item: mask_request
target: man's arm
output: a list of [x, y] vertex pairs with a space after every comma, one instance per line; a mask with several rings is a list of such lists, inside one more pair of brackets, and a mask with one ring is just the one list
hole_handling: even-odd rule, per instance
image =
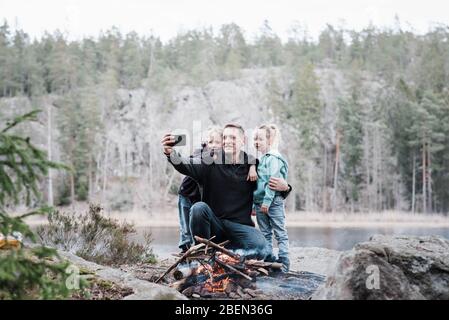
[[285, 200], [292, 190], [292, 188], [283, 178], [271, 177], [269, 181], [269, 188], [276, 191], [280, 191], [281, 193], [281, 195]]
[[174, 136], [167, 133], [163, 138], [161, 142], [164, 150], [164, 154], [166, 155], [168, 160], [173, 166], [177, 171], [192, 178], [198, 182], [202, 183], [205, 173], [206, 169], [206, 164], [202, 163], [201, 158], [184, 158], [179, 155], [173, 148], [170, 144], [174, 142]]

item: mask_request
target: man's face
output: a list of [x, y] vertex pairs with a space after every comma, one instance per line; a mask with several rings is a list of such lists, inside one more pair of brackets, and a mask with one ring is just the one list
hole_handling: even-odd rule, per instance
[[237, 128], [229, 127], [224, 129], [223, 134], [223, 148], [225, 153], [228, 154], [237, 154], [237, 152], [241, 150], [244, 145], [245, 141], [244, 136], [240, 130]]

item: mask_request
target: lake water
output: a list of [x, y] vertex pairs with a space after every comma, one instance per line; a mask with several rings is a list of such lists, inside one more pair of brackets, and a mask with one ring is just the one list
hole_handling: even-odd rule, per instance
[[[393, 235], [414, 235], [418, 236], [427, 235], [439, 235], [449, 239], [449, 228], [427, 227], [423, 228], [417, 227], [400, 227], [393, 226], [391, 227], [292, 227], [288, 228], [290, 246], [295, 247], [321, 247], [336, 250], [349, 250], [357, 243], [369, 240], [371, 236], [376, 234]], [[138, 228], [139, 236], [147, 232], [152, 232], [153, 243], [152, 243], [155, 253], [161, 256], [166, 256], [171, 253], [179, 252], [178, 246], [179, 236], [178, 228], [174, 227], [150, 227], [146, 228]]]

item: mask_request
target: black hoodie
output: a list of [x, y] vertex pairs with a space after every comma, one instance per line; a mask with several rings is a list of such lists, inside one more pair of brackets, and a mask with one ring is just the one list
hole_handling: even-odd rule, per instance
[[238, 164], [225, 164], [225, 155], [222, 150], [217, 153], [217, 160], [213, 160], [211, 157], [191, 158], [183, 158], [177, 153], [174, 150], [171, 155], [167, 156], [169, 161], [177, 171], [192, 178], [200, 184], [203, 188], [203, 194], [202, 201], [209, 205], [216, 216], [221, 219], [225, 219], [250, 226], [254, 226], [251, 215], [253, 200], [253, 193], [256, 187], [256, 182], [252, 182], [247, 180], [249, 169], [251, 165], [256, 163], [256, 160], [242, 151], [240, 152]]
[[[178, 190], [178, 194], [188, 198], [192, 204], [201, 201], [201, 190], [197, 182], [192, 178], [188, 176], [185, 176], [181, 183], [181, 184]], [[194, 151], [193, 155], [190, 156], [190, 158], [195, 158], [202, 157], [204, 152], [205, 153], [211, 156], [213, 152], [205, 146], [201, 148]]]

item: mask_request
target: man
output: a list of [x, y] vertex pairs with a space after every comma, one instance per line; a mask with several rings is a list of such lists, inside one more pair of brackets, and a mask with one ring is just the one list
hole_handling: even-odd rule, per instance
[[[194, 179], [203, 187], [203, 194], [202, 201], [194, 204], [190, 212], [190, 230], [193, 235], [208, 239], [215, 235], [214, 241], [219, 242], [229, 239], [234, 247], [244, 249], [243, 255], [253, 256], [263, 260], [268, 253], [266, 241], [262, 234], [255, 227], [251, 218], [253, 199], [253, 192], [256, 186], [255, 182], [248, 181], [247, 177], [250, 165], [256, 162], [242, 150], [246, 140], [243, 128], [236, 124], [229, 124], [224, 127], [223, 134], [223, 150], [218, 153], [216, 159], [204, 159], [198, 160], [182, 158], [173, 150], [174, 136], [170, 134], [165, 135], [162, 141], [164, 152], [167, 156], [169, 161], [177, 171]], [[271, 185], [286, 190], [285, 181], [274, 180]]]

